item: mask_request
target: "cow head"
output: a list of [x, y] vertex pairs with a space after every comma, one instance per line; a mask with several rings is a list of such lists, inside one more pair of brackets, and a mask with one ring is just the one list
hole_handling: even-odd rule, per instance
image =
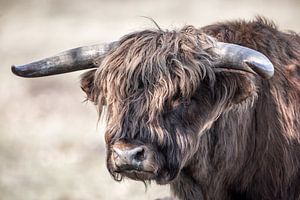
[[256, 97], [256, 79], [261, 78], [270, 78], [273, 74], [273, 66], [265, 56], [255, 50], [232, 44], [222, 43], [191, 26], [187, 26], [178, 31], [147, 30], [126, 35], [118, 41], [105, 46], [100, 45], [75, 49], [53, 57], [29, 64], [12, 68], [15, 74], [29, 77], [42, 76], [89, 68], [93, 67], [97, 69], [86, 72], [82, 77], [82, 88], [86, 93], [88, 99], [96, 104], [100, 114], [106, 111], [107, 127], [105, 134], [105, 139], [107, 147], [107, 167], [115, 180], [121, 180], [124, 176], [132, 179], [144, 181], [153, 180], [160, 184], [168, 183], [177, 177], [182, 168], [189, 163], [197, 151], [201, 135], [212, 126], [221, 114], [245, 102], [250, 102]]

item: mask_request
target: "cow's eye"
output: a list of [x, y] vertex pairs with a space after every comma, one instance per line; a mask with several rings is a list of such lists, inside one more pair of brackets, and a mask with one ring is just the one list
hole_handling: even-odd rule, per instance
[[174, 100], [171, 104], [171, 109], [174, 110], [181, 108], [186, 108], [190, 106], [192, 102], [192, 100], [190, 99], [176, 99], [178, 100]]
[[174, 100], [171, 104], [171, 108], [174, 109], [178, 107], [179, 107], [182, 102], [182, 100], [181, 102], [178, 98], [177, 100]]
[[144, 82], [143, 84], [142, 80], [139, 80], [137, 89], [139, 90], [144, 89]]

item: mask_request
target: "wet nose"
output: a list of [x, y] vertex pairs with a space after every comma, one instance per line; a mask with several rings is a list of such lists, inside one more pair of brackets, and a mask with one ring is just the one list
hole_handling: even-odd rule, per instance
[[113, 155], [115, 164], [119, 171], [120, 170], [141, 170], [142, 166], [142, 163], [145, 158], [145, 149], [143, 146], [140, 146], [132, 148], [128, 149], [122, 149], [117, 147], [113, 147]]

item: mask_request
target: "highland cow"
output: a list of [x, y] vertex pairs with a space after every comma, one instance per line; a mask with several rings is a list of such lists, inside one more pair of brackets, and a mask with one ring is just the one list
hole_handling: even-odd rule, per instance
[[199, 29], [189, 26], [174, 31], [162, 30], [147, 30], [131, 33], [110, 44], [73, 49], [56, 56], [22, 66], [12, 66], [13, 72], [20, 76], [31, 77], [43, 76], [90, 68], [97, 68], [83, 74], [81, 86], [88, 99], [96, 105], [100, 115], [106, 109], [107, 128], [105, 134], [105, 140], [107, 147], [107, 168], [114, 179], [118, 181], [125, 177], [145, 182], [154, 180], [159, 184], [170, 184], [173, 198], [193, 200], [199, 199], [212, 200], [244, 199], [249, 200], [300, 200], [300, 36], [291, 32], [287, 33], [279, 31], [273, 23], [259, 17], [252, 21], [237, 21], [213, 24]]

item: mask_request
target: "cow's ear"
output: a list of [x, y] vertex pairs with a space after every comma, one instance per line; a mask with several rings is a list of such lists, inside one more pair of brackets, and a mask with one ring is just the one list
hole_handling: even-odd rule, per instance
[[89, 71], [84, 73], [81, 77], [81, 89], [85, 92], [87, 96], [87, 100], [89, 100], [95, 103], [97, 103], [97, 99], [99, 94], [98, 95], [98, 90], [95, 85], [94, 82], [95, 78], [95, 74], [96, 70], [91, 70]]
[[250, 74], [244, 74], [233, 71], [234, 72], [228, 71], [224, 71], [222, 72], [216, 73], [216, 79], [214, 91], [218, 98], [218, 99], [225, 98], [230, 105], [235, 104], [239, 104], [245, 101], [246, 100], [255, 98], [257, 95], [257, 91], [256, 80], [255, 76], [254, 76]]
[[238, 104], [248, 99], [252, 99], [256, 97], [257, 95], [257, 88], [255, 84], [255, 79], [242, 75], [236, 79], [236, 87], [235, 92], [233, 98], [233, 102], [234, 104]]

